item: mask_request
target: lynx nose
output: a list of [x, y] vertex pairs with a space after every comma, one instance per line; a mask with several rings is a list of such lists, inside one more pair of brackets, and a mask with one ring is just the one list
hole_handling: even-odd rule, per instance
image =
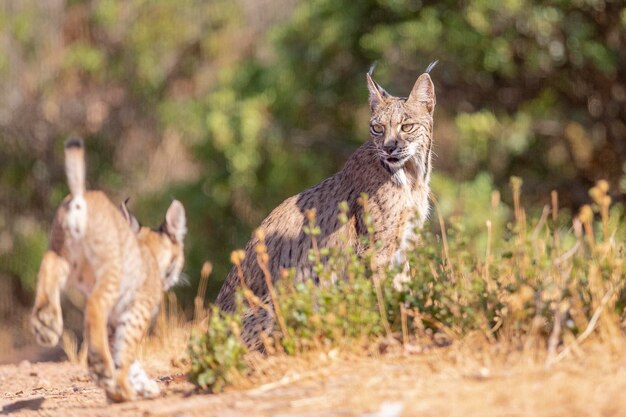
[[394, 140], [383, 145], [383, 150], [389, 155], [390, 155], [396, 150], [397, 146], [397, 142]]

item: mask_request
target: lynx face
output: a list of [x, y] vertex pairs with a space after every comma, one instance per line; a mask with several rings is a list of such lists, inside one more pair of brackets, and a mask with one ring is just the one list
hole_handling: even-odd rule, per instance
[[416, 168], [423, 173], [427, 172], [427, 167], [430, 158], [432, 119], [435, 102], [434, 87], [429, 75], [425, 73], [418, 78], [408, 98], [396, 97], [390, 95], [367, 74], [367, 78], [370, 97], [369, 101], [372, 113], [370, 121], [370, 135], [376, 147], [379, 158], [385, 168], [392, 174], [402, 170], [409, 161], [415, 162]]
[[170, 289], [178, 283], [184, 263], [184, 255], [182, 242], [175, 241], [167, 231], [155, 230], [146, 227], [142, 227], [137, 236], [138, 241], [150, 249], [158, 263], [159, 273], [162, 279], [165, 291]]
[[136, 218], [129, 210], [127, 206], [128, 198], [120, 207], [121, 212], [135, 233], [140, 244], [146, 247], [150, 250], [158, 264], [159, 274], [163, 282], [164, 290], [169, 290], [178, 283], [182, 269], [184, 265], [184, 247], [183, 242], [186, 231], [186, 220], [184, 208], [180, 202], [174, 200], [168, 209], [165, 220], [157, 230], [142, 226]]

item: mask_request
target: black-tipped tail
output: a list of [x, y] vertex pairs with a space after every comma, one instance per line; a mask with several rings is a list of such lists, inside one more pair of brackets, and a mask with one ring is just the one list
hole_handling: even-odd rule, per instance
[[64, 144], [64, 149], [76, 148], [80, 149], [84, 148], [84, 142], [82, 138], [78, 137], [74, 137], [67, 139]]
[[65, 151], [65, 162], [66, 174], [70, 191], [73, 197], [78, 197], [83, 195], [85, 191], [85, 176], [84, 143], [82, 139], [74, 137], [67, 140], [64, 145]]

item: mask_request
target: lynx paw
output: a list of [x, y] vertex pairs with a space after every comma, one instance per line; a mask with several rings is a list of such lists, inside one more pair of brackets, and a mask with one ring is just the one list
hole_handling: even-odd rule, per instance
[[138, 361], [134, 361], [131, 365], [128, 378], [132, 387], [137, 393], [137, 395], [143, 398], [154, 398], [160, 394], [160, 390], [157, 383], [147, 375]]
[[112, 388], [116, 385], [113, 379], [113, 367], [107, 365], [101, 356], [97, 353], [90, 350], [88, 353], [88, 365], [89, 373], [94, 382], [101, 387], [107, 389]]
[[31, 317], [31, 327], [38, 343], [43, 346], [52, 347], [57, 344], [62, 333], [63, 323], [60, 308], [48, 304], [41, 307], [36, 307]]
[[116, 402], [133, 401], [137, 399], [137, 394], [130, 385], [126, 383], [127, 384], [115, 384], [105, 387], [106, 395], [108, 400], [112, 402]]

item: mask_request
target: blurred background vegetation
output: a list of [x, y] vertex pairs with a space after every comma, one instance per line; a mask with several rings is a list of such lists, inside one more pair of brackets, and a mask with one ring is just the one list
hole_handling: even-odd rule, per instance
[[479, 0], [466, 2], [405, 0], [209, 0], [4, 0], [0, 5], [0, 331], [0, 353], [31, 342], [25, 328], [38, 266], [55, 208], [67, 192], [63, 169], [62, 143], [71, 133], [85, 136], [88, 149], [88, 179], [90, 187], [105, 190], [116, 203], [131, 196], [131, 207], [145, 225], [158, 226], [172, 197], [180, 199], [188, 210], [187, 273], [191, 285], [177, 289], [179, 299], [190, 306], [204, 260], [215, 264], [207, 298], [212, 301], [229, 269], [229, 251], [244, 245], [254, 227], [283, 199], [304, 189], [339, 170], [346, 159], [368, 136], [367, 92], [364, 75], [371, 64], [378, 60], [375, 78], [393, 94], [405, 95], [430, 61], [440, 60], [432, 74], [437, 92], [434, 193], [445, 216], [463, 213], [479, 229], [488, 214], [471, 207], [485, 207], [493, 189], [502, 189], [504, 201], [510, 201], [506, 185], [512, 174], [524, 178], [524, 198], [540, 209], [553, 189], [559, 190], [562, 205], [572, 210], [589, 201], [587, 191], [600, 177], [610, 181], [613, 201], [624, 200], [626, 182], [626, 5], [621, 1], [585, 0]]

